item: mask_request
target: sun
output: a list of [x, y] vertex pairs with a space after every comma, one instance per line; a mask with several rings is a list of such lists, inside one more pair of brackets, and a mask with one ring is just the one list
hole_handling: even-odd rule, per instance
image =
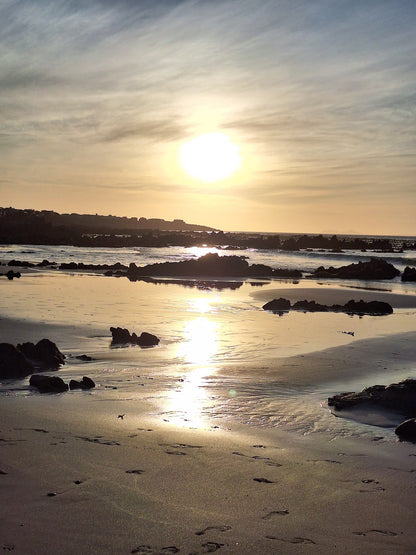
[[219, 132], [212, 132], [200, 135], [184, 143], [180, 148], [180, 162], [184, 170], [192, 177], [204, 182], [213, 182], [222, 180], [232, 175], [240, 168], [241, 162], [240, 152], [238, 147], [226, 134]]

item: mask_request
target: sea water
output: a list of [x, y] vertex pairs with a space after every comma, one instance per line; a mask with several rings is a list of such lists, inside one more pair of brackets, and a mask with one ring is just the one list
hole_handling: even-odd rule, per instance
[[[127, 278], [46, 270], [25, 273], [20, 280], [0, 279], [0, 319], [20, 321], [11, 342], [36, 341], [41, 339], [47, 325], [48, 335], [66, 355], [66, 364], [59, 372], [65, 381], [87, 375], [93, 378], [98, 387], [91, 393], [93, 401], [104, 399], [134, 403], [146, 398], [154, 404], [154, 417], [192, 427], [214, 425], [225, 426], [236, 420], [250, 426], [281, 427], [304, 434], [327, 431], [336, 434], [378, 436], [379, 427], [333, 417], [326, 404], [327, 395], [344, 390], [344, 383], [337, 383], [336, 376], [325, 382], [317, 376], [308, 379], [301, 364], [294, 365], [292, 379], [278, 375], [279, 360], [352, 344], [357, 341], [416, 331], [415, 309], [401, 309], [388, 316], [352, 316], [336, 313], [309, 313], [291, 312], [282, 316], [265, 312], [253, 292], [281, 287], [296, 288], [304, 284], [285, 280], [236, 282], [235, 288], [224, 289], [188, 287], [173, 283], [130, 282]], [[2, 246], [2, 260], [17, 258], [40, 263], [44, 258], [55, 262], [70, 261], [89, 263], [148, 263], [192, 258], [216, 249], [78, 249], [70, 247]], [[274, 253], [250, 250], [219, 254], [245, 254], [251, 263], [262, 262], [277, 267], [306, 267], [311, 253]], [[136, 332], [147, 331], [155, 334], [162, 340], [156, 348], [142, 349], [136, 346], [116, 347], [111, 345], [110, 326], [120, 326]], [[398, 279], [391, 282], [357, 283], [356, 287], [362, 287], [414, 294], [413, 284], [402, 285]], [[15, 382], [4, 380], [0, 390], [0, 395], [34, 395], [26, 380]], [[394, 381], [410, 376], [409, 367], [394, 367]], [[337, 265], [319, 252], [311, 266]], [[387, 421], [384, 435], [392, 441], [394, 421]], [[349, 385], [358, 387], [372, 383], [368, 377], [364, 376]], [[75, 357], [87, 353], [93, 360], [84, 364]], [[384, 378], [382, 364], [378, 364], [379, 370], [371, 379]], [[349, 261], [357, 261], [361, 255], [348, 253]], [[306, 287], [319, 287], [319, 283], [308, 279]], [[343, 332], [354, 330], [354, 336]]]

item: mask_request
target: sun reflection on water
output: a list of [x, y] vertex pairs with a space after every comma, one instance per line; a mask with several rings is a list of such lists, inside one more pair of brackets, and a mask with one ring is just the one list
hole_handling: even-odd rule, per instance
[[207, 377], [211, 375], [215, 370], [210, 364], [218, 351], [217, 329], [219, 325], [203, 315], [195, 319], [186, 321], [184, 331], [184, 339], [178, 349], [178, 356], [183, 358], [184, 362], [196, 366], [189, 371], [178, 389], [169, 394], [169, 412], [174, 414], [173, 420], [177, 423], [182, 423], [194, 427], [202, 427], [204, 422], [202, 412], [204, 406], [210, 401], [205, 387]]
[[217, 324], [206, 317], [201, 316], [193, 320], [187, 321], [185, 325], [184, 334], [184, 340], [179, 346], [178, 351], [178, 355], [184, 358], [185, 362], [193, 364], [206, 364], [212, 360], [218, 350], [217, 331]]

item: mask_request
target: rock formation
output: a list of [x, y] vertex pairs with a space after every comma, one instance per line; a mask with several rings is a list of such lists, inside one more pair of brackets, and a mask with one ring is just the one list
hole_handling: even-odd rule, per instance
[[135, 333], [130, 334], [129, 330], [124, 328], [118, 327], [111, 327], [110, 330], [112, 334], [112, 344], [114, 345], [133, 344], [138, 345], [141, 347], [150, 347], [158, 345], [160, 339], [156, 336], [147, 332], [142, 332], [140, 336]]
[[349, 279], [372, 280], [390, 280], [400, 275], [400, 271], [391, 264], [381, 258], [374, 258], [369, 259], [371, 261], [355, 263], [337, 268], [332, 267], [326, 268], [322, 266], [316, 269], [310, 276], [314, 278], [332, 278]]
[[376, 385], [366, 388], [360, 392], [350, 392], [338, 394], [328, 399], [328, 405], [337, 410], [341, 410], [350, 409], [358, 406], [369, 405], [392, 410], [408, 418], [412, 418], [416, 416], [416, 379], [407, 379], [397, 383], [386, 386], [384, 385]]
[[52, 376], [47, 376], [39, 374], [33, 374], [30, 378], [29, 382], [31, 386], [35, 387], [42, 393], [58, 393], [63, 392], [68, 390], [68, 386], [60, 377]]
[[25, 377], [36, 372], [47, 370], [57, 370], [61, 364], [65, 364], [64, 356], [53, 342], [47, 339], [43, 339], [35, 345], [29, 342], [17, 345], [17, 348], [11, 344], [5, 343], [0, 344], [0, 378], [8, 378], [17, 379]]
[[401, 281], [408, 282], [415, 282], [416, 280], [416, 268], [412, 267], [406, 266], [401, 277]]
[[308, 312], [341, 312], [349, 314], [366, 315], [387, 315], [393, 313], [393, 308], [387, 303], [380, 301], [372, 301], [366, 302], [362, 300], [358, 301], [352, 300], [348, 301], [345, 305], [325, 305], [306, 300], [298, 301], [292, 305], [289, 300], [282, 298], [278, 298], [267, 303], [261, 307], [265, 310], [276, 312], [283, 312], [293, 310]]

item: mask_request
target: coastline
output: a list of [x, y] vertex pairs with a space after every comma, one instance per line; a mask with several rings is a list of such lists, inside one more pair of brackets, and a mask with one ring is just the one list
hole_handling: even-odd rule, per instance
[[[1, 340], [14, 343], [50, 337], [68, 354], [86, 352], [98, 357], [91, 363], [76, 363], [69, 354], [68, 364], [56, 373], [66, 380], [88, 375], [98, 378], [96, 390], [52, 395], [29, 391], [23, 379], [21, 391], [2, 389], [0, 401], [0, 479], [2, 496], [0, 544], [6, 552], [46, 554], [102, 553], [240, 553], [244, 554], [307, 553], [411, 553], [414, 548], [414, 528], [416, 461], [415, 445], [398, 442], [389, 428], [358, 425], [337, 417], [320, 406], [332, 392], [371, 385], [384, 376], [389, 383], [413, 375], [416, 350], [413, 296], [328, 286], [271, 285], [253, 292], [248, 285], [239, 292], [184, 291], [178, 286], [141, 284], [98, 276], [44, 275], [15, 284], [3, 283], [3, 290], [16, 294], [16, 313], [25, 317], [21, 319], [3, 314], [0, 323]], [[350, 317], [331, 314], [279, 316], [261, 310], [261, 302], [279, 296], [304, 298], [310, 294], [337, 303], [341, 293], [349, 298], [386, 299], [398, 312], [386, 317]], [[139, 323], [170, 334], [159, 350], [111, 349], [108, 326], [120, 311], [127, 325]], [[285, 345], [283, 330], [291, 326], [300, 336], [294, 338], [295, 354], [289, 357], [286, 350], [262, 350], [272, 338]], [[341, 344], [324, 348], [314, 339], [303, 348], [300, 324], [308, 331], [325, 336], [330, 330]], [[216, 326], [217, 351], [226, 353], [213, 362], [203, 346], [210, 340], [205, 309]], [[354, 338], [337, 333], [343, 322], [363, 332]], [[252, 334], [256, 341], [243, 353], [226, 351], [233, 342], [241, 349]], [[201, 422], [192, 421], [194, 407], [185, 402], [194, 401]], [[177, 356], [176, 344], [189, 346], [181, 358]], [[221, 348], [221, 331], [231, 334]], [[28, 304], [34, 292], [42, 290], [42, 296]], [[297, 425], [290, 423], [304, 410]], [[171, 328], [177, 319], [184, 327]]]

